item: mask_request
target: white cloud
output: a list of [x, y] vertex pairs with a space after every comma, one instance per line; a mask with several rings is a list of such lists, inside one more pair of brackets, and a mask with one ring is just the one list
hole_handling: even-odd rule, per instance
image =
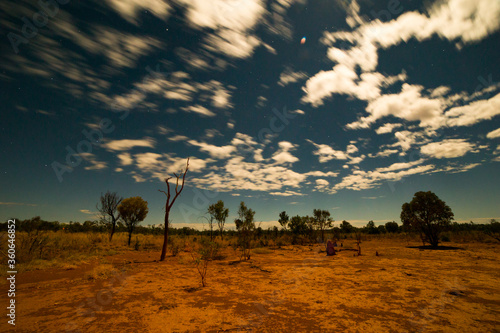
[[319, 156], [319, 162], [322, 163], [327, 162], [333, 159], [344, 160], [348, 158], [347, 154], [342, 151], [333, 149], [333, 148], [325, 144], [317, 144], [312, 141], [308, 139], [305, 141], [307, 141], [314, 145], [314, 146], [318, 149], [313, 152], [313, 154]]
[[122, 32], [108, 27], [100, 26], [95, 29], [95, 43], [93, 39], [81, 40], [84, 48], [95, 54], [102, 54], [107, 57], [108, 61], [113, 65], [117, 67], [125, 67], [134, 68], [139, 58], [147, 54], [154, 48], [161, 46], [161, 42], [159, 40], [145, 36], [139, 36]]
[[110, 151], [124, 151], [129, 150], [135, 147], [145, 147], [154, 148], [156, 141], [152, 138], [146, 137], [143, 139], [134, 140], [132, 139], [112, 140], [103, 144], [104, 148]]
[[238, 31], [234, 31], [226, 29], [223, 29], [216, 34], [212, 34], [205, 39], [207, 50], [216, 51], [231, 57], [238, 58], [247, 58], [252, 54], [256, 46], [260, 45], [260, 40], [255, 36], [242, 33]]
[[88, 170], [98, 170], [105, 169], [108, 167], [107, 163], [102, 161], [98, 161], [95, 155], [91, 153], [80, 153], [79, 156], [80, 156], [92, 165], [88, 166], [87, 166], [83, 169]]
[[389, 146], [392, 147], [400, 147], [403, 152], [409, 150], [413, 146], [417, 144], [422, 144], [428, 142], [425, 136], [425, 133], [419, 132], [413, 132], [405, 130], [403, 131], [399, 131], [395, 132], [394, 136], [397, 140], [397, 142]]
[[128, 153], [124, 153], [117, 155], [120, 161], [120, 165], [124, 166], [129, 165], [131, 165], [133, 162], [133, 160], [130, 154]]
[[216, 115], [215, 113], [200, 105], [192, 105], [184, 107], [180, 108], [184, 111], [189, 112], [199, 113], [198, 114], [209, 117], [212, 117]]
[[295, 150], [297, 146], [291, 143], [286, 141], [281, 141], [283, 142], [279, 142], [279, 149], [272, 157], [272, 159], [276, 161], [278, 164], [291, 163], [297, 162], [299, 159], [291, 154], [289, 151], [294, 150]]
[[296, 110], [288, 112], [291, 114], [297, 114], [304, 115], [305, 113], [304, 111], [298, 109]]
[[315, 189], [320, 190], [320, 191], [323, 190], [327, 189], [330, 184], [327, 180], [323, 179], [319, 179], [315, 180]]
[[324, 177], [334, 177], [338, 176], [338, 172], [328, 171], [329, 172], [316, 171], [313, 171], [305, 173], [306, 176]]
[[495, 130], [490, 132], [485, 136], [490, 139], [499, 138], [500, 136], [500, 128], [499, 128]]
[[[134, 178], [138, 181], [145, 181], [147, 175], [153, 178], [163, 181], [167, 176], [185, 169], [187, 158], [177, 157], [172, 154], [161, 154], [148, 152], [150, 153], [140, 153], [134, 155], [134, 165], [140, 173], [133, 172]], [[205, 168], [207, 164], [214, 162], [214, 160], [210, 159], [203, 160], [192, 156], [189, 161], [189, 172], [193, 172], [195, 173], [200, 172]]]
[[361, 155], [356, 157], [351, 155], [358, 152], [359, 150], [352, 142], [356, 141], [352, 141], [347, 147], [345, 152], [340, 150], [336, 150], [329, 146], [325, 144], [317, 144], [307, 138], [306, 142], [307, 141], [313, 144], [317, 149], [312, 154], [319, 156], [319, 162], [324, 163], [334, 159], [341, 160], [348, 160], [347, 164], [358, 164], [365, 159], [366, 155]]
[[[406, 81], [405, 72], [395, 77], [387, 77], [375, 71], [378, 65], [378, 50], [389, 48], [414, 38], [420, 41], [427, 40], [436, 35], [442, 38], [456, 43], [458, 49], [466, 44], [479, 41], [500, 29], [500, 2], [487, 0], [446, 0], [437, 2], [427, 9], [427, 15], [416, 11], [405, 13], [394, 19], [384, 23], [378, 19], [367, 21], [359, 15], [360, 9], [357, 2], [351, 2], [348, 11], [347, 23], [356, 30], [351, 32], [341, 31], [325, 33], [322, 42], [329, 47], [327, 56], [335, 65], [331, 71], [321, 71], [308, 80], [303, 88], [305, 95], [302, 100], [315, 106], [323, 104], [324, 100], [336, 94], [342, 94], [368, 101], [367, 111], [369, 115], [346, 126], [351, 129], [368, 128], [377, 120], [390, 115], [409, 121], [418, 121], [420, 126], [436, 128], [444, 125], [455, 126], [466, 126], [474, 124], [481, 120], [490, 119], [500, 113], [499, 96], [486, 101], [477, 101], [465, 106], [453, 108], [443, 115], [444, 111], [453, 100], [460, 99], [464, 101], [471, 97], [464, 94], [444, 97], [450, 92], [450, 87], [442, 86], [428, 90], [428, 96], [422, 94], [423, 87], [405, 84], [400, 94], [381, 95], [381, 87], [391, 85], [397, 81]], [[378, 134], [391, 132], [393, 128], [383, 126], [378, 129]], [[337, 47], [340, 42], [351, 46], [346, 49]], [[498, 85], [494, 88], [488, 87], [482, 90], [494, 91]], [[476, 92], [473, 96], [482, 96], [484, 92]], [[361, 70], [360, 74], [355, 70], [358, 65]]]
[[202, 0], [177, 0], [181, 3], [185, 4], [187, 9], [187, 20], [195, 27], [215, 29], [224, 28], [239, 31], [244, 31], [250, 29], [256, 25], [261, 17], [265, 12], [263, 1], [259, 0], [214, 0], [209, 2]]
[[446, 121], [449, 126], [469, 126], [483, 120], [488, 120], [500, 114], [500, 94], [498, 94], [490, 99], [486, 99], [473, 102], [468, 105], [456, 107], [452, 108], [445, 113], [447, 119]]
[[219, 159], [223, 159], [228, 158], [236, 151], [236, 147], [231, 145], [225, 146], [217, 146], [209, 144], [203, 142], [199, 142], [194, 140], [189, 140], [188, 143], [192, 145], [200, 147], [200, 151], [202, 151], [208, 153], [212, 158]]
[[106, 0], [109, 5], [124, 18], [128, 21], [132, 23], [138, 24], [138, 16], [145, 10], [160, 18], [165, 20], [168, 17], [169, 11], [171, 8], [167, 1], [161, 0]]
[[436, 128], [444, 124], [444, 119], [442, 115], [442, 111], [444, 107], [440, 99], [432, 99], [422, 96], [421, 92], [423, 88], [422, 86], [403, 84], [401, 93], [395, 94], [387, 94], [369, 102], [366, 110], [370, 115], [362, 118], [355, 122], [349, 124], [345, 127], [352, 129], [363, 128], [367, 128], [377, 120], [390, 115], [409, 121], [419, 121], [422, 127], [428, 126]]
[[315, 106], [323, 105], [323, 100], [335, 94], [343, 94], [355, 97], [362, 100], [370, 100], [380, 96], [380, 90], [387, 78], [379, 73], [364, 73], [358, 76], [353, 68], [343, 64], [335, 65], [331, 71], [321, 71], [308, 80], [303, 90], [306, 94], [302, 99], [303, 102], [309, 103]]
[[468, 142], [464, 139], [449, 139], [439, 142], [433, 142], [422, 146], [420, 150], [422, 154], [439, 159], [444, 158], [454, 158], [463, 156], [469, 152], [475, 152], [475, 145]]
[[187, 136], [181, 135], [174, 135], [176, 136], [169, 137], [168, 140], [171, 141], [175, 142], [182, 141], [187, 141], [189, 138]]
[[286, 67], [284, 71], [280, 74], [280, 78], [278, 84], [278, 85], [283, 86], [300, 81], [307, 78], [307, 74], [303, 72], [294, 72], [290, 67]]
[[449, 87], [445, 86], [441, 86], [431, 90], [430, 97], [434, 98], [438, 97], [442, 97], [446, 95], [450, 92], [451, 89]]
[[280, 192], [271, 192], [268, 194], [275, 196], [286, 196], [284, 197], [293, 196], [303, 196], [304, 194], [299, 192], [287, 190], [288, 191]]
[[34, 206], [32, 207], [39, 206], [36, 204], [22, 203], [14, 202], [0, 202], [0, 205], [11, 206]]
[[350, 157], [350, 160], [346, 163], [349, 164], [358, 164], [364, 160], [366, 156], [364, 155], [362, 155], [358, 157]]
[[96, 215], [99, 213], [97, 212], [93, 212], [87, 209], [80, 209], [82, 210], [78, 210], [82, 213], [90, 215]]
[[347, 146], [346, 153], [349, 154], [353, 154], [359, 151], [359, 150], [354, 144], [350, 144]]
[[[404, 168], [400, 165], [396, 167], [391, 166], [383, 168], [378, 168], [373, 171], [353, 170], [351, 174], [343, 178], [342, 181], [331, 188], [325, 190], [326, 192], [335, 193], [342, 189], [349, 189], [357, 191], [374, 188], [380, 186], [384, 182], [401, 180], [403, 178], [410, 175], [421, 174], [432, 171], [435, 167], [434, 165], [422, 165], [411, 168]], [[390, 171], [395, 170], [397, 171]]]
[[393, 129], [398, 128], [402, 126], [402, 124], [394, 123], [388, 123], [383, 125], [374, 131], [378, 134], [392, 133]]
[[234, 0], [232, 1], [220, 0], [207, 1], [203, 0], [180, 0], [178, 1], [186, 5], [188, 22], [194, 27], [199, 28], [209, 28], [215, 31], [204, 38], [204, 43], [206, 48], [211, 51], [235, 58], [246, 58], [252, 54], [256, 46], [260, 45], [261, 41], [255, 36], [251, 34], [252, 29], [254, 28], [265, 13], [265, 9], [263, 1], [259, 0]]

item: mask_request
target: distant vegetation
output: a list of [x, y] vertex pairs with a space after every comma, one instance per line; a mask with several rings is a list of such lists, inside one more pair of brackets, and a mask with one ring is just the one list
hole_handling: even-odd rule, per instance
[[[328, 239], [340, 241], [351, 240], [357, 244], [359, 255], [361, 241], [387, 238], [414, 241], [419, 239], [436, 247], [440, 242], [493, 242], [500, 241], [500, 223], [493, 219], [486, 224], [450, 222], [453, 216], [450, 208], [432, 192], [417, 192], [411, 202], [403, 204], [401, 215], [402, 224], [393, 221], [378, 225], [371, 221], [362, 227], [357, 227], [346, 221], [334, 222], [328, 210], [314, 209], [311, 215], [290, 217], [284, 210], [277, 216], [280, 227], [276, 226], [263, 229], [255, 221], [256, 212], [241, 202], [232, 229], [225, 226], [229, 211], [221, 200], [208, 206], [206, 212], [213, 223], [217, 222], [218, 236], [214, 235], [212, 228], [202, 231], [187, 227], [175, 228], [168, 224], [168, 234], [174, 237], [168, 238], [169, 249], [172, 256], [176, 256], [180, 251], [197, 252], [192, 254], [204, 286], [208, 263], [216, 257], [220, 248], [232, 247], [241, 251], [241, 261], [250, 259], [252, 251], [263, 247], [276, 248], [289, 245], [302, 244], [323, 243]], [[101, 216], [93, 221], [63, 223], [56, 221], [44, 221], [39, 216], [25, 220], [16, 219], [17, 243], [18, 250], [16, 260], [22, 264], [41, 261], [54, 261], [60, 259], [63, 263], [83, 257], [106, 255], [129, 249], [161, 251], [165, 249], [165, 226], [141, 226], [137, 224], [146, 217], [148, 211], [147, 202], [139, 197], [125, 199], [109, 191], [100, 197], [98, 206]], [[7, 234], [7, 222], [0, 224], [0, 240]], [[5, 257], [7, 252], [6, 242], [0, 242], [0, 253]], [[131, 244], [133, 232], [136, 236], [132, 248]]]

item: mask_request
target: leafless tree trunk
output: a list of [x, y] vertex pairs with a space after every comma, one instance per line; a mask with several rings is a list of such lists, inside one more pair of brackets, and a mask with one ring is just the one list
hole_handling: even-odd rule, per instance
[[180, 175], [174, 174], [176, 178], [175, 194], [171, 201], [170, 187], [169, 180], [173, 178], [173, 177], [166, 178], [165, 181], [167, 185], [167, 192], [160, 190], [159, 191], [163, 193], [167, 196], [165, 207], [165, 217], [164, 222], [165, 226], [164, 231], [164, 241], [161, 254], [160, 261], [164, 261], [166, 256], [168, 243], [169, 223], [169, 217], [170, 211], [173, 205], [177, 198], [181, 193], [184, 187], [185, 179], [186, 175], [188, 171], [189, 161], [189, 157], [186, 164], [186, 168], [182, 176], [182, 183], [179, 189], [179, 180], [181, 179]]
[[106, 191], [108, 192], [104, 194], [101, 194], [100, 201], [100, 206], [96, 204], [96, 207], [102, 215], [102, 220], [111, 226], [109, 241], [111, 242], [113, 235], [115, 232], [116, 224], [120, 217], [119, 214], [117, 217], [117, 208], [124, 199], [115, 192]]

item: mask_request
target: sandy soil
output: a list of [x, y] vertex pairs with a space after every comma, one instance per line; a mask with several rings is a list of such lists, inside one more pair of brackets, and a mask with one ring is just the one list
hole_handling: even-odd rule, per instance
[[[18, 283], [16, 332], [340, 332], [500, 332], [500, 244], [447, 244], [461, 249], [429, 250], [408, 247], [404, 241], [373, 241], [362, 242], [362, 256], [358, 257], [349, 248], [356, 247], [352, 241], [344, 244], [344, 249], [332, 258], [318, 252], [323, 246], [296, 246], [273, 250], [262, 254], [253, 254], [251, 260], [240, 263], [238, 254], [231, 247], [225, 250], [226, 258], [210, 264], [206, 287], [202, 288], [200, 277], [191, 262], [189, 253], [182, 252], [176, 257], [168, 257], [166, 261], [158, 263], [159, 252], [131, 252], [107, 258], [116, 269], [109, 279], [88, 280], [88, 273], [96, 267], [96, 263], [85, 263], [73, 270], [45, 270], [18, 274]], [[0, 332], [10, 328], [4, 318], [0, 324]], [[6, 304], [6, 293], [2, 292], [0, 302]]]

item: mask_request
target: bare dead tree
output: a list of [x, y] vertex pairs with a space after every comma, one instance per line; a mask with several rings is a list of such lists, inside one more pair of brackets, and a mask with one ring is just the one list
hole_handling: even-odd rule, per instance
[[101, 218], [104, 223], [110, 225], [110, 232], [109, 241], [111, 242], [113, 235], [115, 232], [116, 224], [119, 218], [119, 214], [117, 214], [117, 209], [121, 202], [124, 199], [115, 192], [111, 192], [108, 190], [105, 194], [101, 194], [100, 200], [96, 207], [101, 214]]
[[176, 179], [175, 194], [172, 199], [170, 191], [170, 187], [169, 180], [173, 178], [173, 177], [166, 178], [165, 180], [167, 187], [167, 192], [160, 190], [159, 191], [163, 193], [167, 196], [165, 207], [165, 217], [164, 222], [165, 226], [164, 231], [164, 241], [161, 254], [160, 261], [164, 261], [166, 255], [168, 242], [169, 224], [169, 217], [170, 211], [177, 198], [181, 193], [184, 187], [186, 174], [187, 174], [189, 165], [189, 157], [186, 164], [186, 168], [182, 176], [182, 183], [179, 189], [180, 174], [178, 175], [174, 173]]

